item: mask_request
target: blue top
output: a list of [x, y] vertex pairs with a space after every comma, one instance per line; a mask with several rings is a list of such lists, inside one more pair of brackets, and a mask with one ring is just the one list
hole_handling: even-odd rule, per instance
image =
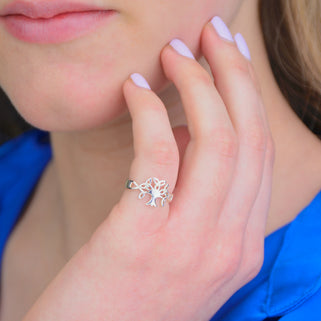
[[[265, 240], [265, 255], [263, 267], [257, 277], [235, 293], [210, 321], [246, 321], [263, 320], [300, 321], [304, 320], [315, 321], [321, 321], [321, 190], [306, 208], [302, 210], [292, 222], [272, 233]], [[48, 133], [37, 130], [32, 130], [24, 134], [0, 147], [0, 265], [2, 260], [3, 250], [7, 239], [47, 164], [52, 157]]]

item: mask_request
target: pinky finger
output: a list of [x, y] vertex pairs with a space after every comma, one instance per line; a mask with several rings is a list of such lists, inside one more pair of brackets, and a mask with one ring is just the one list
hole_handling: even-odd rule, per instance
[[272, 188], [273, 169], [275, 154], [273, 140], [269, 140], [267, 144], [263, 174], [261, 185], [258, 194], [251, 211], [245, 232], [243, 258], [242, 258], [240, 270], [244, 273], [245, 277], [243, 279], [243, 285], [253, 279], [259, 272], [262, 266], [264, 258], [264, 243], [266, 232], [266, 225], [270, 207]]

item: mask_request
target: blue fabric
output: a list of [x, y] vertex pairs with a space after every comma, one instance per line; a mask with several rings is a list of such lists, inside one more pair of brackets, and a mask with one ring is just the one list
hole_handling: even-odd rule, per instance
[[[252, 321], [265, 320], [300, 321], [304, 320], [315, 321], [321, 321], [321, 190], [306, 208], [290, 223], [271, 234], [265, 240], [265, 256], [263, 266], [257, 277], [236, 292], [230, 299], [215, 315], [210, 321]], [[4, 246], [12, 230], [46, 166], [52, 157], [48, 133], [37, 130], [32, 130], [0, 147], [0, 263], [1, 265]]]
[[0, 262], [1, 264], [5, 244], [27, 201], [38, 181], [46, 165], [49, 161], [51, 157], [51, 150], [49, 142], [49, 137], [48, 133], [37, 130], [31, 130], [16, 138], [0, 146]]
[[321, 215], [321, 190], [319, 192], [306, 208], [302, 210], [296, 218], [289, 224], [274, 232], [265, 239], [265, 254], [263, 266], [257, 277], [239, 290], [229, 300], [210, 321], [253, 320], [263, 320], [279, 316], [282, 321], [321, 320]]

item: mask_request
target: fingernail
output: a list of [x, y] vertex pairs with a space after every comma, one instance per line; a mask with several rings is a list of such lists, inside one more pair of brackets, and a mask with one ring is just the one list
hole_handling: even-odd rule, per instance
[[134, 73], [130, 75], [131, 78], [136, 85], [143, 88], [150, 89], [151, 89], [147, 81], [146, 80], [141, 74], [137, 73]]
[[186, 45], [180, 40], [176, 38], [174, 38], [169, 44], [180, 54], [186, 57], [191, 58], [195, 60], [195, 59], [192, 53]]
[[245, 40], [241, 34], [242, 33], [237, 33], [234, 37], [235, 40], [238, 48], [241, 53], [249, 60], [251, 60], [251, 58], [249, 50], [247, 44]]
[[216, 16], [212, 18], [211, 22], [214, 27], [221, 38], [222, 38], [229, 41], [234, 42], [233, 36], [232, 35], [229, 29], [224, 22], [219, 16]]

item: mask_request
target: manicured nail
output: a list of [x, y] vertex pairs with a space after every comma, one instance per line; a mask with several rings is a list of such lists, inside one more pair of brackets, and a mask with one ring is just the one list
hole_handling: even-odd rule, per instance
[[136, 85], [143, 88], [150, 89], [151, 89], [147, 81], [146, 80], [141, 74], [137, 73], [134, 73], [130, 75], [131, 78]]
[[251, 60], [251, 58], [249, 50], [247, 44], [245, 40], [241, 34], [242, 33], [237, 33], [234, 37], [235, 40], [238, 48], [241, 53], [249, 60]]
[[216, 16], [212, 18], [211, 22], [219, 35], [221, 37], [226, 40], [233, 42], [234, 42], [233, 36], [232, 35], [229, 29], [223, 21], [219, 16]]
[[180, 54], [186, 57], [187, 57], [191, 58], [195, 60], [195, 59], [192, 53], [186, 45], [180, 40], [176, 38], [174, 38], [169, 44]]

